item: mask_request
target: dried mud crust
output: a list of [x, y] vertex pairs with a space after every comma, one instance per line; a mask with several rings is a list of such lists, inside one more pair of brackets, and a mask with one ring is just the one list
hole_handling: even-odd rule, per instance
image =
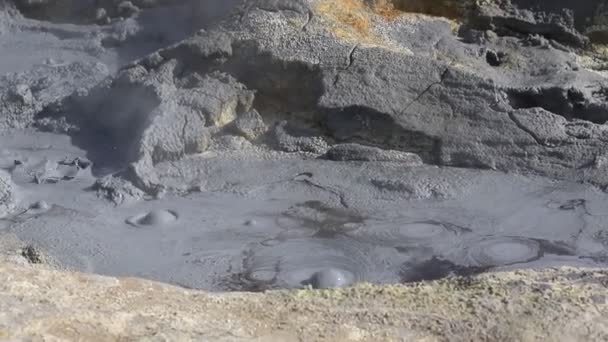
[[[0, 320], [0, 337], [8, 339], [44, 338], [105, 340], [158, 338], [187, 340], [243, 341], [252, 339], [268, 341], [390, 341], [403, 339], [411, 341], [519, 340], [532, 341], [599, 341], [608, 339], [607, 272], [598, 270], [552, 269], [540, 271], [524, 271], [501, 273], [409, 285], [377, 286], [362, 284], [351, 288], [324, 290], [273, 291], [262, 293], [209, 294], [131, 278], [121, 279], [54, 271], [39, 267], [5, 264], [0, 264], [0, 307], [5, 314]], [[13, 305], [19, 297], [19, 306]]]

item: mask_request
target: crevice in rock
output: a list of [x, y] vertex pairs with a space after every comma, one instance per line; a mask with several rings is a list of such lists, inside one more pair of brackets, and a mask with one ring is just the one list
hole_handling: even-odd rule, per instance
[[349, 70], [351, 68], [355, 61], [355, 54], [359, 47], [359, 44], [355, 44], [351, 49], [348, 54], [346, 66], [338, 71], [335, 76], [333, 83], [334, 87], [339, 82], [341, 74], [345, 71]]
[[537, 134], [526, 127], [518, 120], [512, 112], [509, 112], [508, 115], [511, 121], [520, 129], [529, 135], [540, 145], [546, 146], [547, 145]]
[[550, 40], [554, 40], [569, 45], [579, 47], [586, 46], [588, 42], [585, 37], [577, 33], [574, 29], [569, 30], [560, 25], [553, 24], [533, 23], [515, 18], [490, 18], [478, 17], [471, 20], [472, 27], [481, 30], [492, 30], [500, 36], [512, 36], [524, 38], [531, 34], [538, 34]]
[[566, 89], [559, 87], [550, 87], [548, 88], [537, 88], [511, 89], [507, 91], [508, 99], [511, 106], [515, 109], [522, 109], [539, 107], [556, 114], [564, 117], [569, 120], [577, 119], [587, 121], [598, 124], [603, 124], [608, 121], [608, 106], [588, 100], [581, 91], [575, 88]]
[[487, 50], [485, 55], [486, 61], [490, 66], [495, 67], [499, 67], [504, 64], [507, 54], [501, 51], [496, 52], [496, 51], [491, 50]]
[[440, 80], [432, 83], [428, 86], [413, 99], [400, 113], [400, 115], [406, 114], [411, 106], [419, 101], [424, 95], [430, 91], [432, 87], [443, 83], [448, 74], [450, 68], [446, 68], [442, 73], [440, 76]]
[[248, 88], [255, 90], [255, 98], [253, 106], [263, 117], [267, 125], [272, 125], [284, 120], [295, 121], [309, 128], [319, 128], [319, 123], [322, 118], [317, 107], [318, 102], [324, 91], [323, 77], [322, 70], [317, 66], [298, 61], [285, 61], [273, 56], [270, 52], [261, 51], [255, 42], [241, 41], [233, 44], [233, 56], [220, 69], [232, 75]]
[[332, 193], [337, 196], [339, 200], [342, 207], [347, 209], [351, 207], [349, 205], [344, 192], [340, 190], [320, 184], [319, 184], [308, 177], [309, 178], [303, 178], [299, 181], [316, 188]]
[[433, 16], [443, 17], [451, 19], [460, 19], [464, 17], [467, 12], [472, 6], [474, 2], [467, 0], [460, 1], [448, 0], [366, 0], [377, 8], [384, 9], [391, 9], [399, 12], [418, 13]]
[[491, 30], [502, 36], [512, 36], [524, 38], [530, 35], [540, 35], [546, 38], [572, 47], [581, 48], [587, 47], [590, 39], [583, 34], [592, 23], [593, 16], [598, 4], [598, 0], [580, 0], [576, 4], [566, 0], [549, 1], [537, 0], [509, 0], [507, 1], [495, 1], [479, 2], [466, 18], [467, 26], [478, 30]]
[[311, 10], [309, 10], [308, 13], [306, 21], [303, 26], [302, 25], [301, 31], [306, 31], [308, 27], [313, 20], [315, 16], [314, 12]]
[[597, 31], [589, 33], [588, 36], [592, 43], [597, 44], [608, 44], [608, 30], [605, 30], [601, 31]]
[[394, 118], [387, 114], [379, 112], [371, 108], [359, 106], [351, 106], [339, 109], [325, 109], [326, 117], [325, 126], [329, 135], [341, 142], [353, 142], [383, 148], [415, 153], [419, 155], [425, 163], [437, 165], [441, 164], [440, 155], [442, 143], [441, 139], [413, 129], [409, 130], [396, 123]]
[[[576, 1], [568, 0], [553, 0], [549, 1], [543, 0], [511, 0], [512, 3], [521, 9], [528, 9], [536, 11], [541, 14], [547, 16], [554, 15], [564, 17], [569, 17], [567, 23], [582, 31], [589, 23], [588, 19], [592, 18], [600, 1], [596, 0], [580, 0]], [[572, 14], [567, 13], [568, 11]]]

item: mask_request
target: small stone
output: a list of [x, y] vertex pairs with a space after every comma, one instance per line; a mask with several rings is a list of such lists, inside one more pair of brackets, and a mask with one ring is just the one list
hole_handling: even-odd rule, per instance
[[34, 246], [30, 245], [28, 245], [22, 249], [21, 254], [29, 263], [34, 264], [40, 264], [44, 262], [44, 259], [42, 255]]
[[32, 93], [28, 85], [24, 84], [17, 84], [12, 90], [11, 94], [13, 98], [13, 99], [17, 100], [27, 105], [31, 104], [34, 102], [34, 98]]
[[268, 128], [263, 119], [261, 115], [254, 109], [254, 110], [249, 111], [242, 114], [235, 120], [235, 127], [238, 133], [243, 136], [249, 140], [254, 140], [266, 132]]
[[215, 139], [213, 148], [217, 149], [240, 150], [251, 148], [252, 144], [248, 140], [241, 136], [225, 135], [226, 136], [221, 136]]
[[334, 161], [345, 161], [388, 162], [397, 162], [406, 163], [412, 165], [422, 165], [422, 159], [416, 154], [407, 152], [392, 150], [385, 150], [375, 147], [362, 145], [354, 143], [349, 143], [345, 144], [339, 144], [331, 147], [324, 156], [324, 158]]
[[208, 150], [211, 142], [210, 135], [205, 132], [192, 137], [189, 141], [186, 141], [185, 150], [185, 154], [193, 154], [202, 153]]
[[104, 24], [108, 21], [105, 20], [108, 19], [107, 15], [107, 11], [103, 8], [100, 8], [96, 9], [94, 18], [96, 22], [103, 24]]
[[608, 166], [608, 156], [606, 155], [599, 155], [594, 158], [593, 168], [595, 169], [599, 169], [604, 168], [607, 164]]
[[141, 10], [130, 1], [124, 1], [119, 4], [117, 8], [119, 13], [122, 17], [130, 17], [134, 15], [140, 11]]
[[499, 37], [497, 33], [491, 30], [486, 30], [485, 32], [485, 36], [486, 40], [490, 42], [494, 42], [498, 40]]

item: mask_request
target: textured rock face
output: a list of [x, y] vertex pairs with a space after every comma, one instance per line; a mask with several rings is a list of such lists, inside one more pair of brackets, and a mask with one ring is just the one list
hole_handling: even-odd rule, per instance
[[81, 24], [88, 24], [92, 23], [105, 24], [137, 16], [142, 10], [173, 6], [188, 6], [193, 18], [204, 20], [215, 17], [223, 13], [226, 8], [233, 6], [238, 0], [231, 0], [219, 2], [213, 1], [184, 0], [69, 0], [2, 0], [13, 4], [27, 17], [42, 20], [48, 20], [54, 22], [65, 22]]
[[[560, 12], [556, 6], [532, 1], [508, 1], [469, 3], [455, 8], [440, 1], [422, 6], [420, 2], [375, 2], [326, 0], [308, 1], [244, 1], [237, 13], [217, 26], [132, 64], [89, 93], [70, 98], [62, 112], [81, 128], [103, 126], [112, 140], [125, 147], [120, 153], [124, 162], [131, 165], [131, 178], [146, 189], [159, 185], [154, 165], [206, 150], [208, 138], [255, 109], [266, 124], [280, 123], [275, 131], [279, 151], [325, 153], [324, 143], [356, 143], [418, 154], [426, 164], [528, 172], [606, 185], [604, 165], [596, 162], [606, 154], [605, 143], [608, 135], [603, 124], [608, 118], [607, 79], [582, 67], [572, 51], [589, 43], [581, 31], [598, 6], [597, 1], [583, 1]], [[440, 15], [453, 10], [464, 23], [454, 35], [454, 24], [432, 16], [414, 18], [404, 10]]]
[[3, 171], [0, 171], [0, 218], [4, 217], [11, 212], [14, 208], [16, 200], [14, 190], [14, 186], [9, 175]]
[[400, 162], [412, 165], [422, 165], [422, 162], [417, 155], [405, 152], [387, 150], [355, 144], [340, 144], [335, 146], [327, 152], [326, 157], [327, 159], [337, 161], [367, 161], [371, 162], [375, 161], [396, 162]]
[[480, 1], [479, 11], [473, 19], [479, 24], [492, 26], [500, 34], [526, 34], [530, 33], [546, 35], [565, 44], [581, 46], [588, 44], [588, 38], [583, 34], [591, 23], [591, 19], [602, 1], [580, 1], [574, 4], [563, 1], [555, 1], [549, 2], [532, 0], [509, 0], [505, 1]]
[[84, 339], [101, 341], [143, 339], [237, 341], [259, 340], [264, 341], [369, 341], [404, 339], [414, 341], [516, 340], [533, 341], [598, 341], [608, 339], [608, 310], [606, 284], [608, 276], [604, 271], [578, 271], [570, 269], [505, 273], [407, 286], [380, 287], [364, 285], [338, 290], [275, 292], [260, 294], [212, 294], [187, 290], [136, 279], [120, 279], [16, 266], [3, 263], [0, 268], [0, 337], [8, 340], [53, 339], [67, 340]]
[[[22, 128], [32, 123], [35, 116], [52, 103], [71, 94], [80, 87], [86, 88], [94, 86], [109, 75], [109, 70], [105, 65], [98, 63], [58, 63], [50, 58], [47, 63], [27, 71], [8, 74], [0, 77], [0, 128]], [[38, 123], [44, 126], [44, 119]]]

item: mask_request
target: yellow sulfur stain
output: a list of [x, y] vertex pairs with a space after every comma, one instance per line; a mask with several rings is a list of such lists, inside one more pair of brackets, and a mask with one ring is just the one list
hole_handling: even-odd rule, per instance
[[347, 40], [355, 40], [360, 43], [374, 45], [382, 45], [386, 43], [373, 31], [374, 23], [380, 20], [391, 22], [408, 15], [411, 19], [426, 16], [442, 17], [449, 21], [454, 31], [459, 27], [459, 19], [464, 15], [465, 5], [469, 1], [437, 0], [432, 1], [424, 0], [323, 0], [317, 3], [316, 13], [330, 22], [330, 28], [337, 38]]

